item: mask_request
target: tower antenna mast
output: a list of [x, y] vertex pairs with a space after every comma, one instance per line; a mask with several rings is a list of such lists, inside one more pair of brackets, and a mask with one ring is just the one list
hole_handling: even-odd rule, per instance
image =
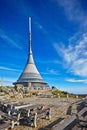
[[43, 89], [47, 88], [45, 89], [49, 88], [48, 84], [45, 82], [44, 81], [41, 76], [34, 62], [32, 48], [32, 39], [31, 24], [31, 17], [29, 17], [28, 25], [29, 23], [28, 27], [29, 31], [28, 29], [29, 44], [28, 42], [29, 48], [28, 46], [29, 50], [28, 48], [29, 53], [28, 51], [28, 57], [26, 65], [22, 73], [17, 81], [18, 82], [13, 83], [14, 85], [21, 84], [25, 87], [27, 87], [35, 89], [40, 89], [38, 88], [42, 89], [45, 88]]
[[32, 44], [31, 31], [31, 17], [29, 17], [29, 43], [30, 47], [29, 45], [30, 48], [29, 52], [31, 55], [32, 51]]

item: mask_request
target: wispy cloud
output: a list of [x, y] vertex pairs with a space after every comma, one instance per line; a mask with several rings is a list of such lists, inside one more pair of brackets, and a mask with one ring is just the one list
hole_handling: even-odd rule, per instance
[[59, 72], [53, 69], [47, 69], [47, 72], [41, 72], [41, 74], [46, 75], [59, 75]]
[[44, 59], [44, 61], [39, 59], [37, 62], [43, 64], [60, 64], [62, 63], [58, 60], [49, 60], [45, 61]]
[[[11, 83], [16, 81], [18, 79], [16, 78], [10, 78], [4, 77], [3, 80], [5, 82], [11, 82]], [[2, 79], [0, 79], [0, 82], [2, 82]]]
[[57, 70], [51, 69], [47, 69], [47, 72], [52, 75], [52, 74], [55, 75], [59, 75], [59, 72]]
[[[21, 46], [17, 43], [17, 37], [15, 38], [15, 36], [12, 36], [9, 34], [7, 32], [1, 29], [0, 29], [0, 37], [3, 41], [5, 41], [6, 44], [8, 44], [9, 46], [12, 46], [18, 48], [18, 49], [22, 49]], [[16, 39], [16, 40], [15, 40]]]
[[34, 23], [39, 29], [43, 30], [43, 26], [38, 22], [34, 22]]
[[65, 14], [68, 19], [71, 20], [77, 21], [83, 26], [87, 26], [87, 21], [86, 14], [85, 14], [79, 1], [77, 0], [55, 0], [59, 6], [60, 5], [62, 7]]
[[66, 81], [76, 83], [86, 83], [87, 85], [87, 79], [80, 80], [76, 79], [66, 79]]
[[79, 1], [77, 0], [55, 0], [59, 6], [60, 5], [63, 9], [63, 10], [67, 18], [67, 19], [71, 20], [75, 22], [79, 22], [79, 30], [77, 30], [77, 33], [76, 33], [67, 40], [70, 41], [66, 44], [68, 44], [67, 48], [64, 44], [65, 43], [63, 43], [60, 48], [55, 42], [54, 47], [59, 55], [63, 58], [64, 67], [66, 67], [67, 68], [69, 72], [71, 72], [76, 75], [84, 77], [87, 77], [87, 50], [86, 52], [87, 48], [87, 34], [85, 30], [86, 27], [87, 29], [87, 17]]
[[48, 34], [49, 35], [47, 30], [42, 24], [41, 26], [40, 20], [36, 20], [34, 23], [36, 27], [40, 30], [42, 31], [40, 32], [43, 32], [48, 38]]
[[73, 73], [73, 74], [85, 77], [87, 77], [87, 34], [83, 34], [80, 39], [76, 41], [75, 45], [69, 44], [68, 47], [65, 47], [64, 45], [60, 47], [59, 46], [56, 42], [54, 45], [54, 47], [59, 55], [63, 58], [64, 64], [64, 65], [68, 70], [68, 71]]
[[10, 68], [2, 66], [0, 66], [0, 70], [11, 71], [20, 72], [21, 70]]

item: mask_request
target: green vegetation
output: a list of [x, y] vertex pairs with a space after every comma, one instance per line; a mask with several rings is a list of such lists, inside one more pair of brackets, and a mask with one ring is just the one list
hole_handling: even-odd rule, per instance
[[54, 95], [59, 95], [57, 94], [64, 95], [68, 94], [68, 92], [59, 90], [53, 90], [52, 93]]

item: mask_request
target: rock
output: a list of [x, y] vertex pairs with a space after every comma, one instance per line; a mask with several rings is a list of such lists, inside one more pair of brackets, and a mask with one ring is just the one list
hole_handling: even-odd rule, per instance
[[19, 94], [17, 92], [14, 87], [8, 86], [1, 86], [0, 89], [0, 95], [2, 96], [6, 96], [7, 95], [9, 97], [14, 97], [14, 94], [17, 94], [15, 93]]
[[3, 86], [0, 87], [0, 92], [4, 92], [6, 94], [10, 93], [9, 92], [8, 88]]
[[24, 96], [20, 93], [19, 93], [12, 95], [11, 98], [20, 99], [24, 98], [22, 97]]
[[15, 89], [16, 91], [20, 93], [24, 93], [25, 92], [24, 87], [24, 86], [20, 84], [16, 84]]

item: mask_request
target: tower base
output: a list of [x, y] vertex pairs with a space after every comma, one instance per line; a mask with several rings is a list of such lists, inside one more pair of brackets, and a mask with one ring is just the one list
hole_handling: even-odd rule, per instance
[[17, 85], [23, 85], [24, 87], [25, 88], [29, 90], [49, 90], [50, 88], [47, 83], [41, 83], [33, 82], [35, 83], [27, 82], [16, 82], [12, 84]]

